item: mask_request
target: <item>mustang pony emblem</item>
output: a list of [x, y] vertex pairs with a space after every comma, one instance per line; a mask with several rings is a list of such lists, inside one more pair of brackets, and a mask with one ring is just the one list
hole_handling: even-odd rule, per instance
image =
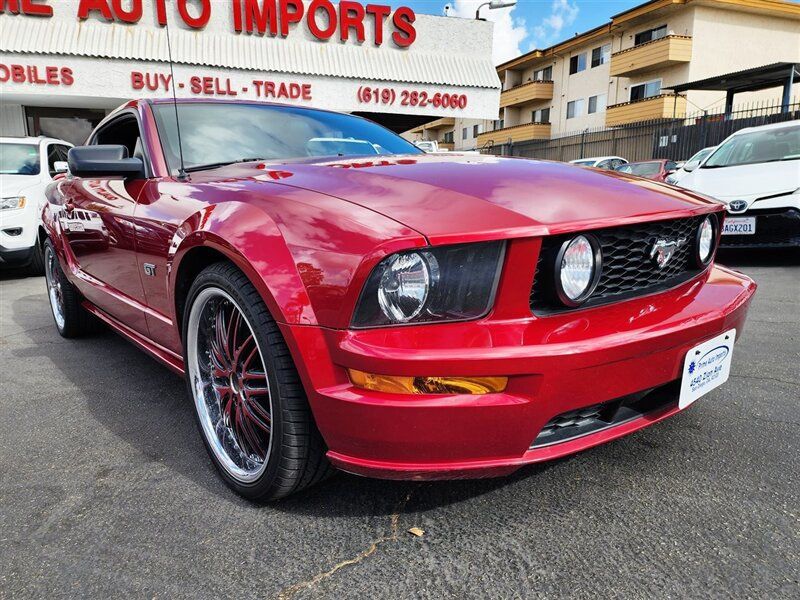
[[650, 257], [654, 259], [659, 268], [664, 268], [669, 262], [673, 256], [676, 250], [686, 243], [686, 238], [680, 238], [676, 240], [671, 240], [659, 239], [654, 243], [650, 252]]

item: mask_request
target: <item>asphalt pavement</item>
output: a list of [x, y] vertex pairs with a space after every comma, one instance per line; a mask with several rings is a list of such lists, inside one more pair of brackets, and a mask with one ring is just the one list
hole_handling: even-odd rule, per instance
[[[302, 495], [267, 506], [253, 506], [227, 490], [215, 472], [199, 438], [182, 380], [111, 332], [72, 342], [58, 337], [49, 312], [43, 279], [0, 274], [0, 598], [124, 597], [129, 598], [513, 598], [534, 597], [613, 598], [800, 598], [800, 254], [787, 252], [723, 254], [720, 261], [753, 276], [760, 284], [743, 336], [736, 342], [731, 380], [677, 416], [618, 441], [557, 462], [526, 468], [504, 479], [426, 483], [385, 482], [341, 474]], [[419, 537], [408, 532], [414, 526], [425, 532]]]

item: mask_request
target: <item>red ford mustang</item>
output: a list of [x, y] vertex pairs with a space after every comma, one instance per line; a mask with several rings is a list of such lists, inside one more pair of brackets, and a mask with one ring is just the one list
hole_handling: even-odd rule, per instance
[[676, 413], [728, 378], [733, 348], [756, 286], [750, 279], [713, 263], [724, 212], [718, 203], [650, 181], [556, 163], [456, 154], [427, 155], [378, 125], [351, 115], [267, 104], [180, 101], [177, 109], [167, 101], [134, 101], [100, 123], [85, 146], [69, 151], [70, 175], [50, 185], [44, 215], [47, 286], [57, 328], [64, 337], [82, 336], [100, 320], [185, 377], [208, 452], [229, 486], [254, 501], [282, 497], [319, 481], [334, 468], [375, 477], [424, 479], [504, 475], [528, 463], [557, 458], [622, 436]]

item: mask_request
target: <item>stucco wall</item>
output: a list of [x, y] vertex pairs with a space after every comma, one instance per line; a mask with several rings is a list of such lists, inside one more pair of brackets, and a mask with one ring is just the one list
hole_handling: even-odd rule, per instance
[[[694, 81], [713, 76], [779, 62], [800, 62], [800, 21], [779, 17], [774, 17], [698, 5], [695, 10], [692, 56], [686, 81]], [[725, 96], [722, 92], [693, 91], [688, 93], [689, 104], [709, 109], [723, 107]], [[734, 101], [736, 106], [752, 102], [779, 102], [782, 90], [776, 88], [755, 93], [737, 94]], [[800, 89], [796, 87], [795, 95], [800, 96]]]

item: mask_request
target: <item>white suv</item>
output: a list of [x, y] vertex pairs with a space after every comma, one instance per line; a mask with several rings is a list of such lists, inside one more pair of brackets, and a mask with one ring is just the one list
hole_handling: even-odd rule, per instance
[[731, 135], [697, 166], [684, 165], [691, 169], [676, 185], [713, 197], [725, 203], [729, 214], [725, 221], [720, 245], [730, 247], [779, 247], [800, 246], [800, 120], [742, 129]]
[[27, 267], [31, 274], [43, 274], [43, 259], [39, 233], [42, 209], [45, 203], [45, 189], [57, 173], [67, 171], [67, 152], [72, 145], [62, 140], [42, 137], [30, 137], [22, 138], [0, 137], [0, 267], [6, 266]]

